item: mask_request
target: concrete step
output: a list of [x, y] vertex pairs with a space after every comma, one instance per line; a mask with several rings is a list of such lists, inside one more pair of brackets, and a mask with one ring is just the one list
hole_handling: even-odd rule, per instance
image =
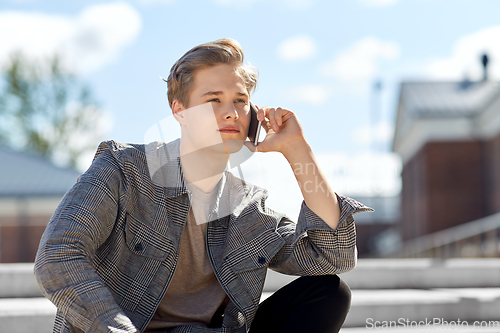
[[[355, 333], [368, 330], [382, 332], [382, 326], [392, 325], [391, 329], [393, 333], [398, 329], [405, 332], [416, 329], [452, 329], [462, 328], [466, 320], [468, 328], [475, 329], [466, 332], [500, 332], [500, 288], [438, 288], [427, 290], [406, 289], [394, 290], [352, 290], [352, 302], [350, 311], [344, 324], [345, 333]], [[50, 333], [55, 316], [56, 309], [54, 305], [44, 298], [17, 298], [15, 299], [0, 299], [0, 333], [22, 333], [26, 332], [35, 333]], [[273, 292], [265, 292], [261, 301], [270, 296]], [[351, 331], [346, 328], [357, 328]], [[497, 330], [490, 330], [492, 327]]]
[[[457, 288], [500, 287], [500, 258], [454, 259], [447, 259], [443, 260], [427, 258], [421, 259], [359, 259], [356, 268], [339, 276], [353, 289], [396, 289], [401, 288], [416, 289], [439, 288]], [[296, 276], [288, 276], [269, 270], [263, 291], [272, 292], [297, 278]]]
[[56, 307], [49, 301], [41, 296], [37, 298], [24, 298], [0, 299], [0, 333], [51, 333], [54, 322], [56, 311]]
[[491, 287], [500, 287], [500, 258], [444, 259], [421, 258], [423, 259], [360, 259], [356, 268], [340, 276], [354, 289], [387, 289], [410, 288], [422, 289], [429, 288], [468, 288]]
[[14, 263], [10, 264], [0, 264], [0, 298], [8, 298], [39, 297], [43, 296], [34, 276], [33, 270], [34, 264], [32, 263]]
[[472, 326], [475, 321], [496, 321], [498, 332], [500, 332], [500, 288], [437, 288], [426, 290], [415, 289], [379, 290], [352, 290], [352, 296], [351, 309], [346, 319], [344, 327], [376, 327], [375, 322], [401, 321], [407, 323], [423, 321], [436, 323], [451, 322], [467, 321]]
[[[479, 259], [448, 259], [444, 260], [430, 259], [360, 259], [355, 269], [349, 272], [340, 275], [345, 280], [352, 289], [386, 289], [409, 288], [435, 288], [500, 287], [500, 258], [483, 258]], [[42, 296], [33, 274], [33, 263], [17, 263], [15, 264], [0, 264], [0, 298], [29, 297], [38, 297]], [[270, 292], [274, 291], [298, 277], [285, 275], [269, 270], [263, 291]]]
[[[500, 259], [451, 259], [445, 260], [423, 259], [360, 259], [355, 269], [341, 276], [353, 290], [352, 307], [345, 324], [346, 329], [366, 330], [377, 321], [382, 325], [384, 321], [397, 323], [400, 319], [404, 322], [444, 320], [455, 323], [458, 319], [468, 321], [470, 329], [488, 332], [489, 328], [473, 327], [473, 321], [500, 321]], [[33, 275], [33, 264], [0, 264], [0, 332], [12, 333], [17, 332], [50, 333], [55, 314], [55, 307], [47, 300], [43, 298]], [[269, 270], [264, 289], [263, 300], [279, 288], [297, 277], [284, 275]], [[392, 333], [403, 330], [423, 329], [397, 326], [390, 329]], [[500, 333], [500, 323], [493, 331]], [[384, 332], [377, 326], [377, 332]], [[359, 331], [346, 331], [346, 333], [354, 333]]]
[[[497, 332], [500, 332], [500, 288], [438, 288], [426, 290], [418, 289], [352, 290], [352, 297], [351, 308], [343, 327], [370, 327], [374, 329], [389, 321], [408, 323], [423, 321], [435, 324], [445, 321], [449, 322], [468, 321], [471, 327], [474, 321], [492, 321], [497, 323]], [[270, 296], [273, 292], [264, 292], [261, 301]]]

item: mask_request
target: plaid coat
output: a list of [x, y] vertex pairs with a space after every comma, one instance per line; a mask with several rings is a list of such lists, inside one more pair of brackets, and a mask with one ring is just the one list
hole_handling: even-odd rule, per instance
[[[65, 195], [51, 219], [42, 237], [35, 262], [35, 275], [43, 292], [58, 308], [53, 332], [132, 332], [145, 330], [172, 279], [178, 258], [180, 241], [190, 206], [190, 191], [186, 188], [180, 165], [179, 150], [180, 140], [168, 144], [156, 142], [146, 145], [131, 145], [108, 141], [101, 143], [91, 166]], [[355, 266], [357, 258], [355, 228], [352, 213], [372, 210], [348, 197], [338, 196], [341, 212], [340, 224], [334, 231], [303, 202], [297, 223], [267, 207], [265, 203], [268, 194], [264, 189], [245, 182], [226, 171], [222, 177], [218, 200], [213, 207], [207, 227], [207, 251], [215, 273], [230, 300], [225, 310], [222, 328], [204, 328], [193, 325], [178, 326], [168, 332], [247, 332], [257, 310], [268, 268], [289, 275], [322, 275], [346, 272]], [[218, 214], [224, 211], [230, 214]]]

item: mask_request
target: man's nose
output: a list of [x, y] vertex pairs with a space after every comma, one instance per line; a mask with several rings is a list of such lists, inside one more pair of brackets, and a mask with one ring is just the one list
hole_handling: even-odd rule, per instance
[[225, 103], [223, 106], [222, 115], [224, 119], [229, 119], [233, 118], [234, 119], [238, 119], [239, 117], [239, 115], [234, 103], [230, 102], [232, 103]]

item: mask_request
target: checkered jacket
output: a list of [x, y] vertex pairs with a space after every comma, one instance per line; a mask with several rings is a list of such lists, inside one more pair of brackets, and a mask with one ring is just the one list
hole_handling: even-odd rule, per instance
[[[190, 192], [185, 185], [179, 160], [179, 140], [167, 144], [156, 142], [149, 145], [131, 145], [108, 141], [101, 143], [91, 166], [65, 195], [51, 219], [42, 237], [35, 262], [35, 275], [43, 292], [58, 308], [53, 332], [130, 332], [143, 331], [155, 312], [173, 276], [178, 258], [181, 236], [190, 207]], [[355, 266], [357, 258], [355, 228], [352, 213], [372, 210], [349, 197], [338, 196], [341, 209], [340, 223], [335, 231], [303, 203], [297, 223], [267, 207], [265, 203], [268, 194], [264, 189], [245, 182], [226, 171], [221, 178], [220, 200], [214, 205], [207, 228], [207, 250], [215, 273], [230, 300], [225, 310], [222, 328], [209, 328], [192, 325], [184, 325], [173, 328], [167, 332], [247, 332], [257, 310], [268, 268], [289, 275], [322, 275], [346, 272]], [[230, 215], [218, 214], [222, 206], [232, 204]], [[151, 154], [162, 157], [153, 162]], [[158, 169], [150, 169], [157, 162]]]

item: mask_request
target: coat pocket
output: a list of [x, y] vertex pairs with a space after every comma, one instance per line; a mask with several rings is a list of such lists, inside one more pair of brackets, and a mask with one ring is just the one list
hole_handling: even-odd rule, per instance
[[135, 219], [130, 213], [125, 224], [125, 237], [127, 246], [132, 253], [145, 257], [161, 261], [165, 260], [169, 254], [175, 249], [171, 240], [152, 229], [148, 226]]
[[229, 253], [225, 258], [227, 263], [232, 269], [236, 273], [263, 268], [268, 266], [270, 261], [285, 243], [280, 234], [272, 230], [266, 230], [253, 239], [249, 242]]

